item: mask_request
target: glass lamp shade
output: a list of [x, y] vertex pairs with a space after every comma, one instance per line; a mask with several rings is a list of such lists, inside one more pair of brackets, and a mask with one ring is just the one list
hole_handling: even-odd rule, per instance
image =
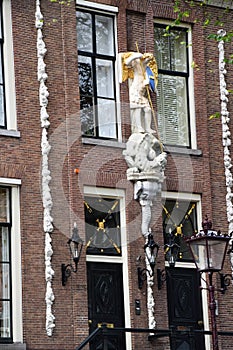
[[156, 264], [157, 254], [158, 256], [159, 245], [154, 241], [152, 233], [148, 235], [148, 240], [144, 247], [144, 250], [146, 254], [148, 261], [153, 272]]
[[78, 262], [81, 254], [83, 243], [83, 242], [78, 233], [78, 229], [76, 223], [74, 223], [74, 227], [72, 233], [72, 235], [68, 242], [70, 248], [70, 252], [74, 261], [77, 262]]
[[166, 259], [168, 262], [170, 267], [175, 267], [175, 264], [178, 258], [178, 257], [180, 250], [180, 246], [178, 244], [174, 243], [172, 244], [166, 244], [164, 248], [165, 248], [165, 255]]
[[218, 271], [222, 270], [227, 248], [230, 237], [228, 236], [218, 235], [217, 232], [208, 230], [206, 234], [194, 236], [186, 240], [190, 248], [196, 265], [198, 270], [203, 272]]

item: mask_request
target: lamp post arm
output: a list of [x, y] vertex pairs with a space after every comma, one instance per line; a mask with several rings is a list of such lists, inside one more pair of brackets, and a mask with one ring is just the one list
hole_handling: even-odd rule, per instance
[[213, 350], [219, 350], [218, 343], [217, 325], [216, 322], [216, 303], [214, 294], [215, 292], [215, 288], [212, 281], [213, 272], [209, 272], [209, 284], [208, 288], [209, 294], [209, 306], [211, 317], [212, 330], [212, 334]]

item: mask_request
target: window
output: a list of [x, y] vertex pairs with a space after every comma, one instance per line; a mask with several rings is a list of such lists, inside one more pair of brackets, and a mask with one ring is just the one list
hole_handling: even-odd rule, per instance
[[0, 233], [1, 231], [0, 240], [0, 339], [12, 340], [12, 329], [11, 322], [12, 318], [11, 287], [11, 258], [10, 260], [11, 253], [10, 249], [11, 235], [11, 222], [10, 207], [11, 199], [10, 197], [11, 193], [9, 188], [4, 187], [0, 187]]
[[120, 220], [120, 198], [96, 197], [86, 196], [84, 201], [85, 211], [86, 234], [87, 250], [87, 254], [104, 255], [121, 255], [121, 243]]
[[[185, 199], [166, 199], [163, 204], [163, 215], [162, 213], [163, 221], [163, 225], [164, 243], [168, 245], [169, 239], [169, 235], [172, 234], [175, 236], [174, 242], [180, 246], [180, 252], [178, 257], [178, 261], [185, 262], [192, 261], [192, 257], [189, 248], [184, 239], [184, 238], [192, 235], [198, 230], [197, 219], [197, 208], [198, 204], [196, 201]], [[166, 260], [168, 260], [170, 256], [166, 256]], [[167, 253], [169, 254], [169, 250]]]
[[165, 25], [159, 24], [155, 24], [154, 32], [155, 38], [155, 56], [157, 61], [159, 73], [158, 86], [157, 108], [158, 112], [158, 127], [162, 141], [167, 145], [174, 145], [188, 147], [193, 146], [190, 137], [191, 128], [190, 119], [190, 78], [190, 60], [189, 37], [190, 33], [187, 28], [180, 28], [170, 27], [170, 29]]
[[79, 84], [80, 94], [81, 121], [82, 133], [85, 136], [110, 139], [116, 139], [118, 134], [117, 127], [116, 100], [115, 77], [115, 66], [116, 56], [115, 49], [114, 16], [85, 10], [77, 10], [77, 31], [78, 53]]
[[11, 0], [1, 0], [0, 3], [0, 135], [6, 135], [19, 137], [21, 135], [16, 131], [17, 127], [16, 118], [16, 101], [15, 90], [14, 67], [13, 42], [12, 35], [11, 5]]
[[22, 319], [22, 287], [21, 264], [21, 250], [20, 227], [20, 190], [19, 186], [21, 182], [19, 179], [0, 178], [0, 263], [0, 349], [7, 347], [6, 343], [17, 343], [17, 348], [21, 349], [25, 349], [25, 344], [23, 344]]

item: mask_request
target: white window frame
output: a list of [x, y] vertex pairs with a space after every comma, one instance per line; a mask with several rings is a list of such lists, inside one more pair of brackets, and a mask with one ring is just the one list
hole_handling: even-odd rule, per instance
[[[125, 207], [125, 191], [122, 189], [104, 188], [100, 187], [84, 186], [84, 196], [86, 195], [94, 197], [94, 196], [98, 197], [99, 196], [103, 197], [116, 198], [120, 199], [120, 211], [121, 233], [121, 242], [122, 256], [112, 256], [90, 255], [86, 255], [86, 262], [94, 262], [117, 263], [122, 263], [123, 279], [124, 305], [125, 319], [125, 328], [131, 328], [130, 313], [130, 307], [129, 286], [128, 263], [127, 239]], [[126, 347], [128, 350], [132, 350], [131, 334], [128, 331], [126, 334]]]
[[[189, 65], [189, 69], [188, 90], [189, 115], [190, 131], [190, 145], [191, 149], [197, 149], [196, 125], [195, 115], [194, 84], [194, 74], [192, 64], [193, 60], [192, 47], [192, 35], [191, 26], [187, 24], [180, 24], [174, 27], [179, 28], [187, 28], [188, 32], [188, 49]], [[173, 26], [173, 22], [165, 20], [159, 20], [157, 19], [153, 22], [156, 24], [164, 25], [168, 26], [169, 25]]]
[[[11, 238], [11, 258], [12, 278], [11, 282], [12, 288], [12, 327], [13, 343], [23, 343], [23, 332], [22, 309], [22, 289], [21, 248], [20, 221], [20, 190], [21, 180], [19, 179], [0, 178], [0, 186], [7, 186], [11, 188], [11, 206], [12, 214]], [[1, 349], [1, 342], [0, 347]]]
[[12, 27], [11, 4], [11, 0], [3, 0], [2, 4], [3, 30], [4, 39], [3, 50], [4, 71], [5, 93], [6, 115], [6, 122], [7, 124], [6, 129], [0, 129], [0, 135], [13, 136], [19, 137], [21, 135], [17, 131], [16, 105], [15, 79], [14, 70], [14, 59], [13, 42]]
[[[98, 3], [94, 3], [89, 1], [83, 0], [76, 0], [76, 8], [82, 10], [91, 10], [104, 15], [104, 14], [114, 16], [114, 20], [115, 48], [115, 54], [117, 58], [118, 56], [118, 52], [117, 31], [117, 23], [116, 16], [118, 12], [118, 7], [114, 6], [106, 5]], [[119, 77], [117, 61], [115, 63], [115, 82], [116, 104], [116, 115], [117, 133], [117, 137], [116, 141], [120, 142], [122, 142], [121, 118], [120, 109], [120, 90]], [[100, 138], [90, 138], [90, 142], [92, 143], [91, 139], [92, 140], [95, 141], [99, 144], [101, 141], [103, 144], [107, 142], [106, 141], [110, 143], [115, 142], [113, 139], [105, 140], [104, 140]], [[83, 135], [83, 138], [85, 138], [85, 135]]]
[[[201, 195], [197, 194], [181, 192], [167, 192], [163, 191], [162, 194], [162, 198], [165, 199], [189, 201], [192, 202], [196, 202], [197, 224], [198, 228], [197, 226], [198, 231], [202, 230], [200, 225], [202, 221], [201, 204]], [[203, 320], [204, 324], [204, 329], [206, 330], [210, 329], [209, 319], [208, 296], [208, 292], [206, 288], [205, 282], [201, 279], [201, 284], [203, 288], [201, 291], [202, 301]], [[180, 262], [176, 262], [176, 267], [185, 268], [196, 268], [195, 263], [189, 262], [184, 262], [178, 261]], [[205, 335], [205, 350], [209, 350], [211, 349], [210, 344], [210, 337], [209, 335]], [[165, 266], [169, 266], [168, 262], [165, 262]]]

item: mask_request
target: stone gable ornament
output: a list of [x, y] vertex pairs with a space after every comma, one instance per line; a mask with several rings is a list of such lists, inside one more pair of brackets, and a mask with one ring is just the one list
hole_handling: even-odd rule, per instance
[[[167, 161], [166, 159], [167, 155], [162, 149], [162, 145], [159, 139], [154, 136], [159, 131], [154, 131], [151, 127], [152, 114], [155, 117], [152, 102], [150, 96], [150, 92], [156, 92], [156, 87], [158, 79], [158, 71], [156, 62], [153, 54], [149, 53], [142, 54], [138, 52], [119, 53], [120, 71], [120, 81], [123, 82], [129, 79], [129, 93], [130, 103], [131, 125], [131, 135], [126, 144], [126, 149], [122, 152], [128, 166], [127, 173], [127, 179], [134, 182], [134, 187], [135, 199], [138, 200], [142, 207], [142, 233], [145, 238], [149, 235], [151, 211], [151, 207], [156, 197], [161, 191], [162, 184], [164, 180], [164, 172]], [[156, 119], [154, 120], [155, 128], [157, 127]], [[146, 215], [143, 214], [146, 210]]]
[[[128, 166], [127, 173], [127, 179], [134, 183], [134, 199], [140, 203], [142, 211], [142, 215], [141, 232], [147, 243], [152, 231], [150, 226], [152, 213], [151, 209], [157, 197], [161, 192], [162, 184], [164, 180], [164, 172], [167, 161], [166, 159], [167, 155], [164, 151], [158, 135], [156, 119], [150, 95], [150, 92], [156, 92], [156, 87], [158, 79], [158, 71], [156, 62], [154, 56], [150, 53], [127, 52], [119, 54], [120, 78], [120, 82], [125, 82], [128, 78], [129, 88], [131, 126], [131, 134], [126, 144], [126, 149], [122, 152]], [[154, 314], [154, 305], [153, 286], [154, 282], [153, 277], [153, 272], [146, 254], [145, 255], [146, 266], [147, 272], [147, 303], [149, 328], [154, 329], [156, 325]], [[154, 118], [154, 122], [156, 131], [151, 128], [152, 115]], [[155, 137], [156, 132], [158, 138]]]

